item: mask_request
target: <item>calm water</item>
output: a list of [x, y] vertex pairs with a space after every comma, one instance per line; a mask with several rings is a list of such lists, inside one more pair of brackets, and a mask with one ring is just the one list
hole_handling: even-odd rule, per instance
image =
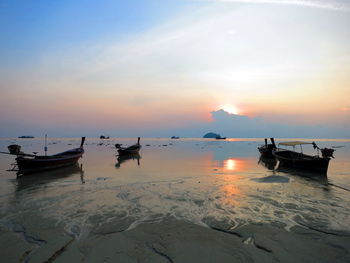
[[[335, 231], [350, 232], [350, 192], [338, 187], [350, 188], [350, 140], [319, 140], [319, 147], [336, 147], [335, 158], [331, 161], [327, 178], [311, 178], [303, 176], [300, 172], [273, 170], [274, 163], [259, 162], [257, 146], [262, 143], [263, 139], [232, 139], [224, 141], [205, 139], [143, 139], [139, 158], [117, 161], [115, 143], [132, 144], [136, 139], [113, 139], [107, 140], [87, 139], [84, 156], [79, 162], [83, 167], [73, 167], [16, 179], [15, 173], [6, 171], [14, 161], [14, 156], [0, 155], [0, 226], [10, 230], [22, 225], [39, 224], [48, 220], [54, 224], [64, 226], [64, 231], [78, 239], [84, 239], [98, 228], [118, 217], [124, 228], [132, 229], [142, 222], [158, 221], [169, 216], [206, 226], [213, 221], [222, 222], [233, 228], [248, 223], [270, 223], [281, 226], [287, 230], [296, 225], [306, 225], [326, 231]], [[43, 139], [0, 139], [0, 151], [7, 151], [6, 146], [13, 143], [21, 144], [24, 152], [43, 151]], [[78, 146], [81, 139], [50, 139], [49, 154], [58, 152]], [[34, 219], [25, 221], [29, 217]]]

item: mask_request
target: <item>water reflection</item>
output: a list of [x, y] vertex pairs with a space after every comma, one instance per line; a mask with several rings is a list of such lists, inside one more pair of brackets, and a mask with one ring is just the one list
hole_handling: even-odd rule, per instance
[[223, 161], [223, 166], [224, 170], [231, 171], [231, 172], [234, 171], [236, 172], [244, 170], [246, 168], [247, 164], [244, 160], [238, 159], [230, 158], [228, 159]]
[[297, 169], [289, 168], [282, 166], [279, 165], [276, 169], [275, 171], [281, 173], [283, 173], [304, 178], [313, 180], [319, 182], [319, 183], [327, 185], [328, 181], [327, 175], [326, 173], [322, 173], [306, 171], [301, 170]]
[[[327, 182], [327, 178], [319, 178], [315, 181], [302, 176], [302, 172], [282, 169], [274, 170], [276, 160], [260, 159], [258, 164], [256, 143], [249, 141], [210, 142], [198, 139], [178, 140], [171, 145], [164, 139], [147, 139], [145, 143], [151, 145], [143, 149], [142, 167], [140, 164], [141, 155], [115, 157], [115, 147], [107, 146], [97, 146], [98, 141], [90, 139], [86, 147], [86, 153], [81, 161], [84, 165], [84, 171], [76, 167], [66, 168], [14, 180], [13, 175], [6, 171], [0, 178], [0, 220], [6, 221], [11, 217], [15, 220], [36, 214], [35, 222], [41, 222], [42, 217], [50, 217], [67, 225], [67, 229], [82, 229], [80, 233], [89, 233], [90, 229], [109, 226], [113, 230], [121, 225], [127, 229], [131, 223], [133, 227], [144, 221], [158, 220], [163, 216], [172, 216], [200, 224], [210, 217], [212, 222], [224, 222], [229, 226], [251, 222], [276, 222], [289, 228], [298, 224], [301, 219], [304, 224], [319, 226], [324, 229], [336, 227], [341, 228], [348, 228], [350, 195], [344, 194], [344, 190], [323, 184]], [[345, 186], [349, 186], [350, 154], [349, 148], [340, 148], [337, 158], [332, 161], [329, 177], [332, 183]], [[52, 151], [57, 152], [66, 148], [67, 143], [78, 144], [78, 139], [52, 145]], [[4, 171], [12, 159], [5, 156], [0, 161], [0, 167]], [[119, 139], [111, 142], [133, 143], [133, 139]], [[38, 145], [28, 146], [26, 151], [37, 149]], [[14, 185], [18, 192], [13, 195]], [[329, 187], [332, 191], [323, 190]], [[2, 145], [8, 145], [7, 141]]]
[[278, 162], [276, 158], [268, 158], [260, 156], [258, 163], [259, 164], [263, 166], [269, 170], [273, 171], [274, 175], [277, 171], [277, 173], [283, 173], [291, 175], [296, 176], [307, 178], [318, 181], [319, 182], [323, 184], [327, 184], [327, 173], [311, 171], [305, 171], [305, 170], [288, 167], [283, 166]]
[[121, 164], [130, 160], [137, 160], [137, 163], [139, 167], [140, 165], [140, 161], [141, 157], [139, 153], [135, 153], [133, 154], [119, 155], [117, 159], [117, 163], [115, 165], [116, 168], [120, 168]]
[[274, 170], [276, 166], [277, 162], [278, 161], [274, 158], [268, 158], [261, 156], [260, 157], [258, 163], [259, 164], [260, 164], [270, 170]]
[[80, 175], [80, 179], [82, 184], [86, 183], [85, 182], [84, 177], [84, 173], [82, 165], [77, 164], [72, 166], [66, 167], [59, 169], [43, 172], [33, 173], [28, 175], [22, 176], [17, 177], [14, 181], [16, 185], [16, 190], [21, 191], [34, 186], [37, 188], [41, 188], [47, 184], [58, 180], [67, 178], [74, 175]]
[[232, 159], [229, 159], [225, 161], [225, 165], [224, 163], [226, 169], [229, 170], [233, 170], [235, 169], [237, 165], [236, 160]]
[[220, 203], [222, 206], [229, 207], [233, 208], [238, 204], [237, 197], [241, 192], [240, 191], [237, 187], [233, 185], [228, 183], [220, 187], [219, 192], [221, 196], [220, 201], [221, 199]]

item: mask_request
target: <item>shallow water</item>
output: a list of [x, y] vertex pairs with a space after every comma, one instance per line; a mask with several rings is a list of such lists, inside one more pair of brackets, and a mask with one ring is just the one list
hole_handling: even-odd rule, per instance
[[[56, 225], [63, 225], [64, 231], [78, 240], [84, 239], [97, 231], [103, 232], [103, 227], [118, 218], [118, 228], [131, 229], [144, 222], [157, 222], [165, 218], [172, 217], [205, 226], [217, 221], [231, 229], [250, 223], [266, 223], [280, 226], [288, 231], [294, 226], [307, 226], [329, 232], [350, 232], [350, 192], [344, 189], [350, 189], [350, 140], [323, 140], [318, 144], [323, 147], [336, 147], [335, 159], [331, 160], [327, 178], [313, 177], [297, 171], [274, 169], [274, 163], [259, 161], [257, 146], [264, 140], [260, 139], [232, 139], [224, 141], [205, 139], [142, 139], [140, 157], [117, 161], [115, 143], [132, 144], [135, 139], [117, 139], [101, 140], [88, 138], [85, 147], [85, 153], [78, 166], [17, 178], [14, 172], [6, 171], [14, 161], [13, 156], [0, 155], [0, 226], [10, 230], [17, 229], [19, 224], [38, 224], [47, 220]], [[0, 139], [0, 151], [7, 151], [6, 146], [13, 143], [20, 144], [24, 152], [41, 151], [43, 147], [43, 139]], [[79, 146], [80, 139], [65, 139], [58, 138], [49, 140], [49, 154], [58, 152]], [[26, 225], [27, 229], [35, 226]], [[32, 218], [26, 221], [27, 216]]]

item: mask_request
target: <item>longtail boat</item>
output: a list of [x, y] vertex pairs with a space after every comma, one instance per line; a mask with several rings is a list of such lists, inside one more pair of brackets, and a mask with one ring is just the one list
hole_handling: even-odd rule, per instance
[[[288, 167], [310, 171], [322, 173], [327, 173], [328, 168], [330, 159], [335, 157], [333, 155], [334, 149], [324, 148], [322, 149], [317, 146], [315, 142], [290, 141], [292, 142], [282, 142], [277, 145], [288, 146], [293, 147], [293, 151], [281, 148], [277, 148], [273, 150], [273, 154], [279, 162], [280, 166]], [[312, 145], [315, 150], [317, 150], [317, 155], [313, 155], [315, 156], [304, 154], [302, 151], [302, 145], [308, 145], [306, 144]], [[300, 146], [301, 152], [296, 152], [295, 149], [296, 146]], [[321, 156], [320, 157], [319, 152], [321, 152]]]
[[274, 158], [273, 151], [276, 147], [274, 140], [274, 138], [270, 138], [271, 142], [271, 144], [269, 144], [268, 145], [267, 140], [265, 137], [265, 144], [258, 147], [258, 149], [261, 155], [261, 157], [268, 158]]
[[140, 137], [138, 137], [138, 139], [137, 143], [128, 147], [121, 147], [120, 143], [115, 145], [118, 151], [119, 155], [124, 155], [137, 154], [141, 148], [140, 141]]
[[82, 137], [81, 143], [79, 148], [68, 150], [64, 152], [52, 155], [44, 156], [41, 155], [27, 154], [20, 151], [20, 145], [12, 145], [8, 146], [9, 152], [5, 154], [17, 155], [16, 162], [18, 170], [18, 175], [22, 175], [40, 171], [55, 169], [72, 165], [76, 164], [77, 162], [82, 156], [84, 152], [83, 146], [85, 141], [85, 137]]

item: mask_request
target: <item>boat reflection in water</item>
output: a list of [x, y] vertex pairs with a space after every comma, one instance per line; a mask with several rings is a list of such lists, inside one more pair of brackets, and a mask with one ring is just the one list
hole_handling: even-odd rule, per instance
[[274, 170], [279, 173], [284, 173], [295, 176], [302, 177], [308, 179], [312, 179], [310, 180], [316, 181], [322, 184], [328, 184], [328, 182], [327, 173], [323, 172], [307, 171], [302, 170], [288, 167], [286, 167], [282, 165], [278, 165], [278, 167]]
[[129, 160], [137, 160], [137, 163], [139, 167], [140, 165], [140, 161], [141, 157], [139, 153], [137, 152], [138, 153], [134, 153], [119, 155], [117, 159], [117, 163], [115, 165], [116, 168], [120, 168], [121, 164], [128, 161]]
[[76, 164], [75, 165], [62, 168], [57, 170], [43, 171], [35, 173], [30, 174], [25, 176], [20, 176], [15, 179], [14, 180], [17, 185], [17, 191], [19, 191], [35, 186], [35, 188], [40, 188], [40, 187], [52, 182], [67, 178], [74, 175], [80, 175], [81, 184], [85, 184], [84, 177], [84, 173], [82, 165]]
[[294, 176], [303, 177], [307, 179], [315, 180], [319, 182], [319, 183], [326, 184], [328, 183], [327, 178], [327, 174], [326, 172], [314, 171], [304, 170], [296, 168], [285, 166], [275, 158], [266, 158], [262, 156], [260, 156], [258, 163], [269, 170], [273, 171], [273, 175], [274, 174], [282, 173]]
[[274, 158], [269, 158], [261, 156], [260, 157], [258, 163], [259, 164], [270, 170], [274, 170], [277, 164], [277, 160]]

